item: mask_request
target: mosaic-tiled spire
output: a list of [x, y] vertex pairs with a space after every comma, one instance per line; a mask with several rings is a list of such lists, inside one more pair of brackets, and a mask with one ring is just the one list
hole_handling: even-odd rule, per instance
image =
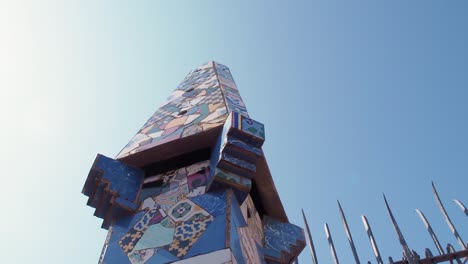
[[89, 197], [88, 205], [96, 209], [95, 215], [103, 219], [102, 227], [109, 230], [99, 263], [130, 263], [134, 264], [177, 263], [181, 264], [198, 263], [226, 264], [231, 263], [289, 263], [296, 258], [306, 244], [302, 229], [289, 223], [276, 190], [261, 147], [265, 139], [264, 125], [250, 118], [228, 68], [214, 61], [193, 70], [122, 151], [116, 160], [98, 154], [91, 169], [82, 192]]
[[167, 100], [151, 117], [143, 126], [133, 138], [117, 156], [118, 159], [143, 150], [181, 138], [185, 137], [223, 125], [228, 113], [234, 111], [239, 113], [248, 117], [247, 109], [240, 96], [237, 88], [229, 69], [225, 66], [215, 62], [210, 62], [191, 71]]

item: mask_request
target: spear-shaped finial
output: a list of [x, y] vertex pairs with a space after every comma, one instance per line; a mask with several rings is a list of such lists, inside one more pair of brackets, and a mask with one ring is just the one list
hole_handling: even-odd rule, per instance
[[456, 229], [452, 222], [443, 205], [437, 192], [434, 182], [432, 182], [432, 187], [435, 198], [442, 213], [452, 233], [456, 238], [459, 244], [463, 250], [467, 249], [466, 245], [464, 244], [463, 240]]
[[443, 249], [439, 241], [430, 224], [423, 213], [418, 209], [415, 209], [415, 210], [424, 224], [432, 239], [440, 255], [443, 255], [444, 253]]
[[307, 220], [305, 216], [304, 211], [305, 210], [301, 209], [302, 210], [302, 214], [303, 218], [305, 224], [306, 232], [309, 242], [309, 246], [311, 253], [312, 256], [312, 260], [313, 264], [318, 264], [318, 262], [316, 253], [314, 245], [311, 234]]
[[325, 222], [324, 226], [327, 238], [330, 248], [333, 259], [335, 264], [339, 264], [338, 258], [336, 252], [332, 238], [327, 222], [326, 224]]
[[345, 215], [341, 206], [340, 202], [337, 200], [338, 205], [340, 213], [341, 219], [342, 219], [345, 230], [348, 240], [350, 246], [355, 260], [356, 264], [360, 264], [360, 262], [355, 246], [347, 221]]
[[387, 200], [385, 196], [385, 194], [383, 194], [383, 196], [385, 203], [387, 211], [391, 219], [392, 223], [393, 226], [397, 234], [400, 243], [403, 249], [403, 252], [405, 257], [409, 263], [410, 264], [417, 264], [417, 261], [415, 257], [409, 248], [399, 227], [396, 221], [390, 208]]
[[468, 215], [468, 210], [462, 202], [456, 199], [452, 200], [458, 205], [465, 214], [467, 217]]
[[362, 221], [364, 225], [366, 231], [368, 235], [374, 254], [376, 258], [377, 264], [383, 264], [383, 262], [377, 245], [371, 228], [367, 219], [366, 216], [362, 215], [361, 214]]

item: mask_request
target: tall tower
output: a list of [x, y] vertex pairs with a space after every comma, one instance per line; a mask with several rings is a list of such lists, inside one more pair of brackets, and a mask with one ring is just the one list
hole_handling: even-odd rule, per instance
[[215, 62], [210, 62], [191, 71], [163, 105], [150, 118], [132, 139], [114, 159], [98, 154], [91, 168], [82, 192], [89, 197], [87, 204], [96, 209], [94, 215], [103, 219], [102, 228], [109, 229], [99, 262], [109, 264], [130, 263], [134, 264], [177, 263], [181, 264], [204, 263], [292, 263], [305, 246], [305, 240], [303, 230], [289, 222], [275, 187], [263, 152], [261, 148], [265, 138], [264, 125], [250, 118], [229, 69], [225, 66]]

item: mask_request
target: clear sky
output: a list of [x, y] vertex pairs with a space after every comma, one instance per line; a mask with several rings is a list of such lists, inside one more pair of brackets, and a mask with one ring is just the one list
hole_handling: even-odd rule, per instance
[[[439, 212], [431, 191], [431, 180], [435, 182], [453, 222], [464, 239], [468, 239], [468, 220], [450, 199], [457, 198], [467, 205], [468, 167], [468, 1], [216, 1], [86, 1], [0, 1], [0, 137], [3, 141], [0, 153], [2, 188], [0, 195], [2, 206], [0, 225], [2, 263], [96, 263], [107, 232], [99, 228], [102, 220], [92, 216], [94, 210], [86, 205], [86, 197], [80, 192], [97, 152], [114, 157], [191, 69], [210, 60], [216, 60], [230, 67], [251, 116], [265, 124], [267, 138], [264, 148], [276, 185], [291, 222], [301, 225], [300, 209], [304, 208], [309, 219], [321, 263], [332, 263], [322, 224], [328, 221], [341, 261], [350, 264], [352, 260], [336, 205], [337, 198], [342, 202], [362, 261], [374, 260], [359, 214], [367, 215], [384, 258], [401, 256], [401, 250], [385, 210], [382, 195], [384, 191], [410, 246], [422, 254], [425, 247], [436, 250], [413, 209], [420, 208], [429, 219], [443, 244], [449, 242], [459, 248]], [[301, 263], [312, 263], [307, 248], [300, 257]]]

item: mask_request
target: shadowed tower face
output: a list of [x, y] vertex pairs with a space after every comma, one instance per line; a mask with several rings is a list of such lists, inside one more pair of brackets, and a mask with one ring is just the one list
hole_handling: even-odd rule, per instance
[[96, 209], [95, 216], [103, 219], [102, 228], [109, 229], [99, 262], [106, 263], [291, 263], [306, 245], [302, 229], [289, 223], [273, 182], [261, 147], [265, 138], [264, 125], [250, 118], [229, 69], [225, 66], [215, 62], [210, 62], [191, 71], [163, 105], [153, 115], [114, 159], [98, 154], [83, 188], [83, 193], [89, 197], [88, 205]]

